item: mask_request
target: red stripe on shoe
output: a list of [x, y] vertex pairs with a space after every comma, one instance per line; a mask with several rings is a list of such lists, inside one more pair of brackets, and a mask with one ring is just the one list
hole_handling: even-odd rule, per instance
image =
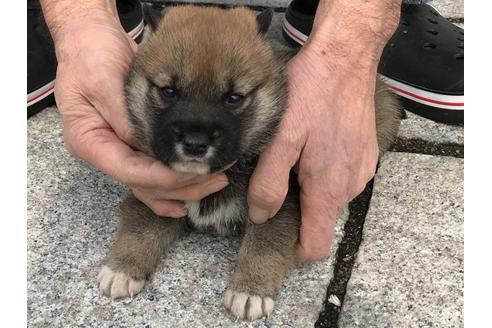
[[143, 32], [144, 28], [144, 21], [142, 20], [135, 28], [128, 32], [128, 34], [131, 38], [135, 39]]
[[55, 81], [53, 80], [42, 87], [34, 91], [27, 95], [27, 105], [28, 107], [40, 101], [48, 96], [52, 93], [54, 92], [54, 83]]
[[[27, 95], [27, 107], [28, 107], [38, 102], [47, 97], [54, 92], [54, 80], [53, 80], [42, 87], [32, 92]], [[145, 25], [143, 19], [136, 27], [127, 33], [131, 38], [136, 39], [144, 30]]]
[[303, 45], [306, 41], [296, 34], [302, 35], [303, 37], [307, 39], [308, 36], [305, 35], [301, 32], [297, 30], [287, 21], [285, 17], [284, 16], [283, 25], [283, 30], [291, 37], [297, 42]]
[[398, 95], [419, 103], [433, 107], [450, 110], [464, 110], [464, 95], [449, 95], [423, 90], [413, 86], [403, 83], [380, 74], [379, 77], [390, 89]]
[[436, 104], [442, 105], [453, 106], [464, 106], [464, 103], [459, 103], [447, 102], [439, 101], [424, 97], [417, 95], [399, 88], [389, 85], [387, 86], [394, 90], [400, 92], [418, 99], [422, 100]]

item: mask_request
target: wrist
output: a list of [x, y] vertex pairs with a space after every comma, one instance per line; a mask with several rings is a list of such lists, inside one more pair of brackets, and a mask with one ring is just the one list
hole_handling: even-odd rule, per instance
[[89, 0], [83, 1], [61, 0], [40, 0], [45, 20], [54, 42], [55, 47], [63, 43], [68, 36], [72, 37], [72, 33], [81, 29], [88, 25], [88, 22], [97, 23], [112, 21], [119, 24], [119, 20], [115, 0]]
[[401, 0], [383, 0], [377, 1], [355, 0], [350, 1], [338, 0], [321, 0], [319, 4], [312, 30], [308, 42], [304, 45], [305, 50], [318, 57], [321, 61], [330, 66], [338, 65], [352, 70], [356, 69], [374, 72], [377, 68], [382, 51], [398, 26]]

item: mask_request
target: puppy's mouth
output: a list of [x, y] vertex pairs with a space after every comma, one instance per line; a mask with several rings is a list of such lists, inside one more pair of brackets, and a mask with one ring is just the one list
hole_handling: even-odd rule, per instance
[[211, 168], [209, 164], [203, 163], [195, 160], [191, 160], [189, 161], [177, 161], [170, 164], [171, 169], [177, 172], [182, 173], [192, 173], [201, 175], [205, 175], [210, 173], [210, 168]]
[[195, 155], [187, 153], [181, 143], [176, 143], [175, 148], [176, 160], [170, 163], [169, 167], [170, 166], [174, 171], [182, 173], [193, 173], [202, 175], [210, 173], [211, 166], [209, 162], [215, 152], [213, 148], [209, 147], [205, 153], [200, 155]]
[[232, 161], [229, 163], [220, 167], [216, 167], [216, 166], [212, 164], [216, 150], [214, 147], [210, 147], [204, 154], [199, 156], [187, 154], [183, 149], [183, 147], [180, 143], [175, 146], [176, 160], [171, 162], [169, 165], [171, 169], [177, 172], [184, 173], [192, 173], [202, 175], [224, 171], [228, 169], [233, 166], [236, 162], [236, 160]]

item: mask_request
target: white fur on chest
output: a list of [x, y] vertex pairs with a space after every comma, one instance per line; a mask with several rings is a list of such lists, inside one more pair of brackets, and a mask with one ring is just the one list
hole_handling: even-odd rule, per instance
[[188, 216], [195, 226], [200, 229], [206, 228], [211, 226], [214, 227], [219, 234], [227, 234], [228, 230], [227, 227], [237, 222], [239, 223], [241, 219], [242, 206], [239, 200], [231, 200], [226, 203], [219, 205], [216, 210], [206, 215], [200, 215], [200, 201], [193, 201], [185, 202], [185, 206], [188, 211]]

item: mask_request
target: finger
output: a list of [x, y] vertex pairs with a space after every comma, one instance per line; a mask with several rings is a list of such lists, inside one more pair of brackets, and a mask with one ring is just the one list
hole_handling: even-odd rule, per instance
[[369, 159], [369, 164], [361, 167], [361, 172], [359, 172], [358, 176], [353, 178], [349, 183], [347, 193], [347, 203], [351, 201], [361, 194], [365, 190], [368, 183], [374, 178], [376, 169], [377, 161], [377, 157], [374, 163]]
[[300, 151], [300, 147], [295, 147], [294, 143], [290, 142], [285, 137], [278, 137], [265, 150], [260, 156], [256, 167], [250, 180], [248, 192], [249, 215], [251, 220], [255, 223], [260, 224], [265, 222], [277, 213], [284, 201], [289, 187], [289, 182], [290, 170], [295, 164], [299, 156]]
[[139, 145], [137, 140], [130, 125], [127, 113], [127, 107], [124, 94], [123, 80], [120, 81], [116, 79], [110, 84], [106, 84], [107, 88], [103, 94], [106, 95], [102, 99], [100, 106], [96, 105], [99, 111], [104, 117], [104, 118], [115, 132], [118, 137], [126, 143], [136, 149], [139, 149]]
[[170, 199], [180, 200], [187, 201], [197, 201], [203, 199], [209, 195], [219, 191], [226, 187], [230, 183], [225, 175], [220, 175], [206, 182], [192, 185], [181, 188], [176, 190], [170, 191], [165, 193], [165, 198]]
[[301, 262], [322, 260], [330, 255], [333, 234], [336, 221], [336, 217], [338, 213], [338, 206], [334, 204], [333, 198], [327, 196], [327, 192], [314, 186], [318, 185], [307, 180], [301, 191], [300, 197], [302, 213], [302, 222], [300, 230], [300, 244], [298, 250], [298, 257]]
[[[176, 189], [195, 184], [205, 183], [214, 179], [218, 177], [227, 178], [225, 174], [221, 171], [216, 173], [203, 175], [203, 174], [190, 173], [176, 172], [170, 169], [164, 165], [164, 168], [168, 171], [170, 175], [174, 176], [173, 180], [174, 182], [172, 186], [166, 188], [161, 183], [156, 183], [155, 182], [153, 186], [149, 185], [145, 186], [150, 189], [155, 189], [156, 192], [163, 192], [163, 189]], [[134, 152], [143, 159], [150, 161], [154, 161], [158, 163], [162, 163], [140, 151]]]
[[124, 94], [124, 84], [129, 66], [134, 56], [133, 51], [121, 51], [119, 56], [114, 62], [112, 67], [108, 67], [108, 63], [103, 61], [99, 62], [97, 66], [86, 64], [85, 70], [90, 73], [79, 81], [80, 85], [80, 89], [84, 97], [93, 107], [91, 111], [96, 110], [104, 119], [114, 131], [119, 138], [134, 148], [138, 148], [138, 142], [131, 128], [127, 112], [126, 98]]
[[154, 199], [154, 198], [138, 188], [134, 188], [133, 193], [135, 197], [144, 203], [148, 207], [157, 215], [163, 217], [181, 218], [187, 215], [187, 211], [182, 203], [175, 201]]
[[[126, 144], [118, 138], [110, 128], [93, 128], [89, 122], [79, 120], [78, 122], [68, 122], [64, 129], [66, 146], [73, 154], [85, 160], [112, 177], [121, 182], [132, 187], [157, 187], [169, 189], [175, 189], [193, 183], [190, 179], [195, 178], [194, 176], [183, 174], [177, 174], [165, 166], [160, 162], [149, 156], [144, 156], [134, 151]], [[198, 179], [206, 179], [206, 177], [196, 177]]]

